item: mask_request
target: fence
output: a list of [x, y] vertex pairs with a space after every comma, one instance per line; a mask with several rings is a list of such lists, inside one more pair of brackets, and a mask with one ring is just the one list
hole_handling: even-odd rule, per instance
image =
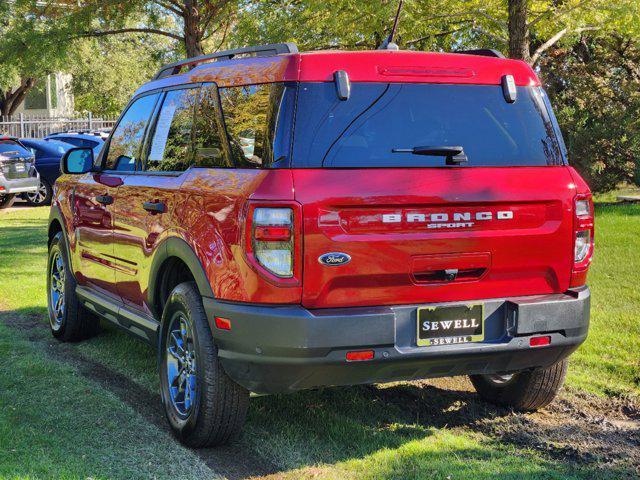
[[85, 116], [61, 117], [52, 117], [20, 114], [12, 116], [0, 116], [0, 135], [5, 135], [23, 138], [42, 138], [53, 133], [71, 130], [99, 130], [112, 128], [116, 120], [115, 118], [94, 118], [91, 113]]

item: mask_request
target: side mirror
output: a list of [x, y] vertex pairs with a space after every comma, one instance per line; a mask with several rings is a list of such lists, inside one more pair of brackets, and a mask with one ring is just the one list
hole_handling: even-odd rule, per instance
[[81, 147], [79, 148], [73, 148], [67, 151], [61, 160], [61, 172], [67, 174], [83, 174], [89, 172], [93, 169], [94, 158], [92, 148]]

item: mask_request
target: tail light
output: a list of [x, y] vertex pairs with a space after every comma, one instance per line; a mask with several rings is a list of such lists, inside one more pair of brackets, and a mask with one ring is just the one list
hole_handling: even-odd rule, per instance
[[578, 195], [575, 200], [574, 211], [574, 259], [570, 287], [576, 287], [585, 285], [594, 250], [594, 209], [591, 194], [585, 195]]
[[264, 276], [281, 284], [291, 283], [296, 284], [301, 263], [299, 226], [300, 216], [298, 205], [252, 205], [249, 208], [247, 220], [247, 239], [246, 244], [247, 256], [255, 268]]
[[294, 259], [293, 244], [293, 212], [291, 208], [255, 208], [253, 212], [252, 233], [252, 250], [259, 264], [271, 273], [280, 278], [291, 278], [293, 274], [293, 263]]

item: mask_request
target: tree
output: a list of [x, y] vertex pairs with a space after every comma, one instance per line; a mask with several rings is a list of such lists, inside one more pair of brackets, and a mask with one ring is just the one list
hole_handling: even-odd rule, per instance
[[0, 6], [0, 115], [7, 116], [13, 114], [23, 101], [29, 91], [36, 85], [37, 79], [51, 72], [61, 62], [65, 50], [42, 35], [42, 31], [37, 24], [24, 16], [23, 4], [18, 2], [3, 2]]
[[570, 46], [553, 49], [540, 65], [545, 72], [547, 90], [552, 98], [559, 121], [562, 126], [572, 162], [595, 191], [608, 191], [622, 181], [633, 181], [640, 185], [640, 177], [638, 169], [640, 165], [640, 46], [638, 41], [618, 35], [608, 35], [593, 38], [583, 37]]
[[234, 16], [236, 0], [114, 0], [107, 2], [100, 0], [75, 0], [66, 2], [47, 2], [43, 7], [39, 1], [33, 4], [33, 12], [57, 18], [61, 23], [61, 30], [74, 31], [77, 37], [97, 37], [135, 33], [139, 33], [168, 38], [177, 41], [188, 57], [203, 55], [207, 42], [218, 40], [223, 43]]
[[133, 92], [142, 84], [149, 80], [167, 60], [165, 56], [170, 49], [170, 40], [160, 39], [139, 34], [94, 38], [85, 38], [74, 41], [73, 55], [69, 56], [67, 71], [73, 75], [72, 88], [76, 110], [81, 112], [85, 111], [102, 116], [117, 116], [129, 100]]

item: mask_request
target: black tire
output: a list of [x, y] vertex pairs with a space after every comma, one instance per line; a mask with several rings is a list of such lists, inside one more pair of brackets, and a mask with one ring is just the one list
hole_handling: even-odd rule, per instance
[[41, 206], [50, 205], [51, 203], [53, 192], [52, 186], [45, 180], [41, 179], [38, 191], [33, 194], [24, 194], [24, 197], [29, 206]]
[[14, 204], [16, 198], [16, 194], [0, 194], [0, 209], [4, 209], [9, 208]]
[[[163, 311], [162, 320], [162, 333], [159, 340], [161, 397], [168, 421], [176, 437], [185, 445], [196, 448], [216, 446], [231, 443], [239, 434], [244, 424], [249, 402], [249, 392], [228, 377], [219, 363], [217, 352], [199, 292], [194, 282], [185, 282], [175, 287], [171, 293]], [[172, 332], [177, 336], [176, 321], [180, 332], [184, 332], [182, 337], [172, 338]], [[178, 360], [178, 355], [169, 353], [170, 347], [175, 352], [181, 352], [183, 361]], [[189, 385], [194, 385], [195, 393], [187, 395]], [[184, 377], [175, 373], [179, 372], [185, 372]], [[186, 397], [191, 399], [187, 408]], [[169, 376], [173, 376], [174, 381], [169, 380]], [[173, 392], [170, 388], [170, 384], [174, 386]], [[189, 380], [191, 374], [195, 379]]]
[[[96, 334], [99, 328], [99, 320], [81, 305], [76, 294], [76, 282], [71, 272], [64, 236], [59, 231], [50, 242], [47, 269], [47, 294], [49, 318], [52, 335], [60, 341], [69, 342], [76, 342], [90, 337]], [[61, 264], [64, 270], [62, 275], [54, 275], [54, 271], [58, 269]], [[62, 298], [62, 308], [60, 311], [57, 299]]]
[[535, 411], [548, 405], [552, 402], [563, 385], [568, 367], [568, 358], [563, 360], [548, 367], [513, 374], [508, 380], [500, 380], [499, 376], [485, 375], [471, 375], [470, 379], [476, 390], [483, 399], [492, 403], [513, 408], [519, 411]]

